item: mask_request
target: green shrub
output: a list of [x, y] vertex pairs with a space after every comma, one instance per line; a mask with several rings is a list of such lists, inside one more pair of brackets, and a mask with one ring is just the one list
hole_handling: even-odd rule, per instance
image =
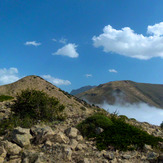
[[14, 99], [13, 98], [12, 96], [4, 95], [0, 95], [0, 102], [4, 102], [3, 101]]
[[[111, 116], [110, 119], [104, 116], [98, 116], [98, 119], [93, 116], [88, 118], [77, 126], [80, 131], [82, 135], [88, 138], [95, 138], [97, 147], [99, 150], [103, 150], [108, 148], [110, 146], [114, 147], [115, 149], [124, 150], [143, 149], [144, 145], [147, 144], [152, 146], [153, 147], [157, 147], [159, 141], [163, 141], [163, 139], [150, 135], [146, 132], [136, 127], [129, 124], [124, 121], [124, 118], [119, 118], [115, 116]], [[96, 127], [100, 127], [104, 129], [105, 130], [101, 133], [97, 135], [94, 132]], [[109, 119], [109, 121], [105, 120], [103, 119]], [[101, 124], [101, 122], [105, 122]]]
[[41, 120], [53, 121], [54, 120], [60, 118], [61, 115], [63, 110], [64, 110], [64, 106], [58, 103], [60, 102], [55, 98], [53, 97], [50, 97], [42, 91], [35, 90], [31, 90], [27, 89], [27, 90], [22, 91], [20, 95], [18, 95], [13, 106], [12, 105], [12, 110], [15, 114], [17, 116], [21, 117], [21, 119], [24, 119], [25, 117], [29, 117], [34, 120], [36, 121]]
[[161, 129], [163, 129], [163, 120], [162, 123], [160, 125]]
[[65, 107], [59, 103], [59, 102], [56, 98], [52, 97], [49, 97], [48, 95], [41, 91], [35, 90], [30, 90], [29, 89], [22, 91], [19, 95], [18, 94], [14, 103], [11, 107], [13, 113], [9, 118], [9, 119], [2, 120], [0, 123], [0, 132], [1, 136], [5, 131], [13, 128], [17, 126], [24, 127], [28, 128], [37, 123], [39, 122], [37, 121], [50, 122], [56, 120], [64, 120], [65, 116], [63, 113], [63, 111]]
[[96, 136], [96, 132], [95, 132], [97, 127], [100, 127], [104, 129], [110, 126], [111, 124], [112, 126], [112, 121], [107, 117], [101, 114], [96, 114], [88, 118], [84, 121], [78, 125], [77, 124], [77, 128], [81, 131], [82, 135], [86, 137], [91, 138]]

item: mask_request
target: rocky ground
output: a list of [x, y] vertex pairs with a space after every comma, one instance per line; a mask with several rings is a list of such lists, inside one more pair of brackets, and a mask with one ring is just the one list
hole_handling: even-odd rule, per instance
[[[95, 145], [95, 142], [90, 140], [86, 140], [75, 127], [79, 122], [85, 119], [84, 113], [76, 116], [74, 115], [69, 116], [64, 122], [59, 123], [55, 122], [48, 124], [41, 124], [41, 122], [36, 125], [32, 127], [27, 129], [18, 127], [13, 130], [0, 138], [0, 163], [49, 163], [143, 163], [154, 162], [163, 163], [163, 154], [156, 150], [152, 149], [152, 147], [148, 145], [145, 146], [143, 151], [130, 151], [124, 152], [112, 149], [108, 150], [98, 151]], [[162, 132], [159, 126], [151, 125], [147, 123], [141, 123], [134, 120], [128, 120], [128, 123], [132, 123], [133, 125], [140, 126], [149, 133], [158, 136], [163, 137], [163, 130]], [[7, 118], [11, 111], [10, 106], [10, 102], [0, 102], [0, 119]], [[160, 143], [160, 146], [163, 150], [163, 144]]]

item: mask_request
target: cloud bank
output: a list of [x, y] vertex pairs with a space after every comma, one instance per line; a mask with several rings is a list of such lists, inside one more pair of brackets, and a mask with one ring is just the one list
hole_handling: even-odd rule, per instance
[[70, 81], [66, 80], [64, 80], [52, 77], [51, 75], [42, 75], [42, 77], [53, 84], [58, 86], [65, 85], [69, 85], [72, 83]]
[[6, 84], [8, 84], [16, 81], [19, 80], [18, 73], [18, 69], [16, 68], [8, 68], [10, 69], [2, 68], [4, 69], [0, 69], [0, 83], [1, 85]]
[[158, 125], [160, 125], [163, 120], [163, 109], [160, 109], [153, 106], [150, 106], [144, 103], [139, 103], [131, 104], [127, 103], [124, 105], [119, 104], [111, 105], [105, 103], [99, 106], [112, 113], [116, 111], [118, 112], [118, 115], [125, 115], [130, 118], [134, 118], [139, 121], [142, 122], [147, 122], [151, 124]]
[[52, 54], [55, 55], [59, 55], [66, 56], [72, 58], [76, 58], [80, 55], [77, 53], [77, 45], [75, 44], [70, 43], [68, 44], [67, 44], [61, 48], [57, 50], [58, 51]]
[[147, 33], [151, 35], [149, 36], [143, 36], [145, 35], [135, 33], [130, 27], [125, 27], [120, 30], [115, 29], [110, 25], [105, 26], [103, 30], [103, 33], [98, 36], [93, 36], [93, 39], [92, 37], [94, 47], [98, 48], [99, 47], [103, 47], [103, 51], [107, 53], [111, 52], [114, 53], [133, 58], [141, 59], [142, 60], [146, 60], [150, 59], [154, 57], [159, 57], [163, 58], [163, 22], [158, 23], [160, 24], [156, 24], [152, 26], [148, 26], [147, 29]]
[[36, 47], [41, 45], [41, 43], [34, 41], [28, 41], [24, 44], [27, 46], [31, 46], [31, 45]]

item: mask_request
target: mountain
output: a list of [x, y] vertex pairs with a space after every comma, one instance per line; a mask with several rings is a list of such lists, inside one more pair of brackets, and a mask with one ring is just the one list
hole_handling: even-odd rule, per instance
[[[21, 92], [21, 90], [30, 89], [34, 89], [43, 91], [46, 93], [50, 96], [52, 96], [56, 98], [60, 101], [60, 103], [65, 105], [66, 107], [65, 111], [71, 116], [71, 115], [80, 114], [86, 114], [87, 111], [89, 115], [89, 113], [93, 110], [88, 108], [91, 107], [91, 106], [73, 96], [72, 96], [66, 92], [65, 92], [47, 81], [40, 77], [38, 76], [32, 75], [23, 78], [13, 83], [5, 85], [0, 86], [0, 95], [9, 95], [15, 97], [16, 97], [17, 94]], [[84, 112], [79, 108], [84, 107], [86, 108], [86, 112]], [[74, 106], [76, 107], [73, 107]]]
[[93, 86], [87, 85], [89, 86], [85, 86], [78, 89], [73, 90], [69, 93], [72, 95], [76, 95], [86, 91], [95, 87], [97, 86]]
[[97, 104], [101, 104], [104, 102], [106, 102], [110, 104], [120, 103], [122, 104], [127, 102], [133, 104], [131, 103], [143, 102], [153, 106], [163, 108], [163, 85], [159, 84], [158, 84], [137, 83], [132, 81], [126, 80], [124, 81], [117, 81], [109, 82], [104, 84], [100, 84], [100, 85], [82, 93], [77, 94], [76, 97], [83, 99], [89, 102], [90, 103]]
[[[14, 103], [13, 99], [0, 102], [0, 162], [19, 163], [17, 162], [38, 163], [88, 163], [101, 162], [105, 163], [112, 162], [131, 162], [135, 163], [140, 162], [163, 162], [163, 157], [161, 149], [163, 149], [163, 143], [161, 138], [163, 138], [163, 131], [160, 126], [151, 125], [145, 122], [139, 122], [134, 119], [130, 119], [124, 116], [111, 115], [104, 110], [98, 107], [94, 107], [60, 89], [38, 76], [28, 76], [14, 83], [2, 86], [0, 86], [0, 95], [9, 95], [14, 97], [21, 92], [21, 90], [29, 89], [42, 90], [50, 96], [56, 97], [65, 107], [65, 119], [60, 120], [49, 119], [49, 121], [45, 121], [44, 119], [40, 120], [36, 123], [30, 119], [30, 113], [27, 117], [21, 116], [23, 117], [18, 116], [16, 120], [15, 117], [14, 110], [10, 111]], [[146, 139], [142, 139], [139, 137], [141, 144], [145, 143], [143, 150], [135, 147], [138, 145], [131, 145], [129, 146], [133, 151], [126, 151], [116, 150], [117, 147], [112, 144], [106, 146], [105, 150], [99, 150], [95, 138], [87, 138], [86, 135], [82, 134], [81, 130], [96, 133], [97, 135], [101, 134], [99, 138], [103, 140], [103, 138], [107, 140], [108, 136], [103, 135], [110, 125], [114, 125], [112, 127], [121, 127], [125, 133], [123, 135], [118, 129], [113, 131], [113, 132], [117, 131], [118, 137], [116, 134], [109, 136], [112, 137], [115, 135], [116, 140], [124, 136], [124, 140], [128, 139], [126, 131], [129, 131], [136, 132], [135, 127], [133, 131], [132, 130], [134, 125], [137, 126], [151, 135], [157, 137], [159, 136], [158, 148], [155, 149], [153, 146], [146, 144]], [[121, 88], [121, 81], [118, 86], [112, 88], [116, 93], [122, 96], [124, 89]], [[122, 84], [126, 86], [126, 90], [128, 90], [129, 84], [132, 89], [134, 84], [130, 81], [126, 81]], [[86, 91], [88, 92], [94, 90], [99, 89], [99, 94], [101, 88], [105, 89], [106, 85], [104, 84]], [[122, 128], [120, 123], [116, 126], [115, 119], [123, 118], [119, 121], [124, 124]], [[143, 90], [148, 92], [149, 88], [144, 86], [143, 85]], [[150, 91], [156, 93], [156, 87], [153, 87]], [[127, 123], [133, 127], [128, 127]], [[157, 89], [161, 91], [160, 86]], [[151, 142], [156, 139], [152, 138]], [[116, 84], [112, 82], [112, 86]], [[135, 140], [135, 136], [131, 138]], [[20, 113], [22, 108], [20, 107]], [[29, 124], [33, 122], [33, 125]], [[110, 132], [110, 129], [106, 131]], [[130, 137], [131, 133], [129, 132]]]

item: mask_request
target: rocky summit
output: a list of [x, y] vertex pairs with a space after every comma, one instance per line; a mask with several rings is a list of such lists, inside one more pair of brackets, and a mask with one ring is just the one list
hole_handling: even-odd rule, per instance
[[[96, 141], [93, 139], [89, 139], [83, 136], [76, 126], [88, 117], [99, 112], [108, 115], [110, 114], [102, 109], [95, 106], [92, 106], [81, 100], [65, 92], [54, 86], [50, 83], [37, 76], [30, 76], [22, 79], [15, 83], [9, 85], [1, 86], [0, 89], [0, 95], [9, 95], [14, 97], [14, 99], [0, 102], [0, 117], [1, 123], [5, 120], [9, 119], [13, 114], [12, 107], [15, 102], [16, 94], [27, 88], [39, 90], [46, 92], [49, 96], [57, 98], [65, 107], [64, 111], [66, 115], [65, 119], [61, 121], [57, 120], [45, 122], [40, 120], [35, 124], [30, 127], [26, 128], [19, 126], [14, 127], [7, 130], [1, 135], [0, 140], [0, 162], [9, 163], [150, 163], [154, 162], [163, 163], [163, 142], [159, 142], [159, 149], [156, 149], [149, 145], [145, 144], [142, 150], [123, 151], [116, 149], [112, 147], [100, 151], [96, 146]], [[157, 137], [163, 138], [163, 132], [159, 126], [155, 126], [147, 123], [141, 123], [133, 119], [126, 119], [126, 123], [128, 123], [132, 125], [140, 128], [148, 133]], [[103, 129], [97, 126], [96, 130], [97, 134], [103, 133]]]

